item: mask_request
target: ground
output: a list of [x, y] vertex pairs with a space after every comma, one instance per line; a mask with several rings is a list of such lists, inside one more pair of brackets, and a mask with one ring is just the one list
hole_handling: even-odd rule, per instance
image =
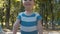
[[[60, 30], [53, 30], [55, 31], [51, 30], [44, 30], [43, 34], [60, 34]], [[0, 32], [0, 34], [5, 34], [3, 33], [8, 34], [12, 34], [12, 31], [8, 30], [9, 29], [4, 29], [4, 30]], [[18, 30], [17, 34], [21, 34]], [[6, 30], [7, 30], [7, 31], [6, 32]]]
[[[44, 34], [60, 34], [60, 31], [46, 31], [44, 32], [42, 33]], [[12, 32], [6, 32], [6, 34], [12, 34]], [[22, 34], [19, 32], [17, 32], [17, 34]]]

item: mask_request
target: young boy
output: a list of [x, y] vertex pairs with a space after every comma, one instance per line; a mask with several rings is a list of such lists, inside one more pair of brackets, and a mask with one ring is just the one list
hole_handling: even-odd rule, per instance
[[37, 13], [33, 12], [33, 8], [32, 8], [34, 5], [34, 0], [22, 0], [23, 4], [23, 5], [25, 8], [25, 12], [18, 13], [20, 14], [17, 16], [17, 19], [13, 27], [13, 34], [16, 34], [19, 24], [20, 24], [20, 28], [21, 34], [39, 34], [37, 33], [42, 34], [43, 34], [43, 30], [41, 22], [42, 17], [41, 19], [41, 16]]

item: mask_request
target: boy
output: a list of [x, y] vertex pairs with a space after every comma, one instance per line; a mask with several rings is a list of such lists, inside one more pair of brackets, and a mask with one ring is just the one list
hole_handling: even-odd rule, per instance
[[20, 24], [21, 29], [20, 27], [21, 34], [38, 34], [39, 31], [39, 34], [43, 34], [43, 29], [41, 23], [41, 19], [42, 19], [40, 15], [37, 13], [33, 12], [32, 8], [33, 9], [32, 7], [34, 6], [34, 0], [22, 0], [23, 4], [23, 5], [25, 8], [25, 12], [23, 12], [19, 13], [19, 14], [15, 23], [13, 27], [13, 34], [16, 34], [19, 24]]

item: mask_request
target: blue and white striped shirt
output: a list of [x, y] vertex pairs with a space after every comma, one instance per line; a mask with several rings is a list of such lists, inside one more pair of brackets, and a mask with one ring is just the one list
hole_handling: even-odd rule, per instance
[[24, 12], [20, 13], [19, 12], [19, 16], [18, 14], [17, 19], [18, 19], [22, 22], [20, 23], [21, 25], [20, 24], [21, 30], [21, 34], [37, 34], [38, 33], [37, 26], [37, 21], [42, 19], [42, 17], [37, 13], [33, 13], [30, 15], [26, 15], [26, 13]]

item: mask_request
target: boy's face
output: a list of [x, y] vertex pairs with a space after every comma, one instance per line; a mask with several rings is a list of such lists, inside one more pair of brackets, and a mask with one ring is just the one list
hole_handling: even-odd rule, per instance
[[23, 0], [23, 6], [26, 8], [32, 8], [34, 5], [34, 0]]

